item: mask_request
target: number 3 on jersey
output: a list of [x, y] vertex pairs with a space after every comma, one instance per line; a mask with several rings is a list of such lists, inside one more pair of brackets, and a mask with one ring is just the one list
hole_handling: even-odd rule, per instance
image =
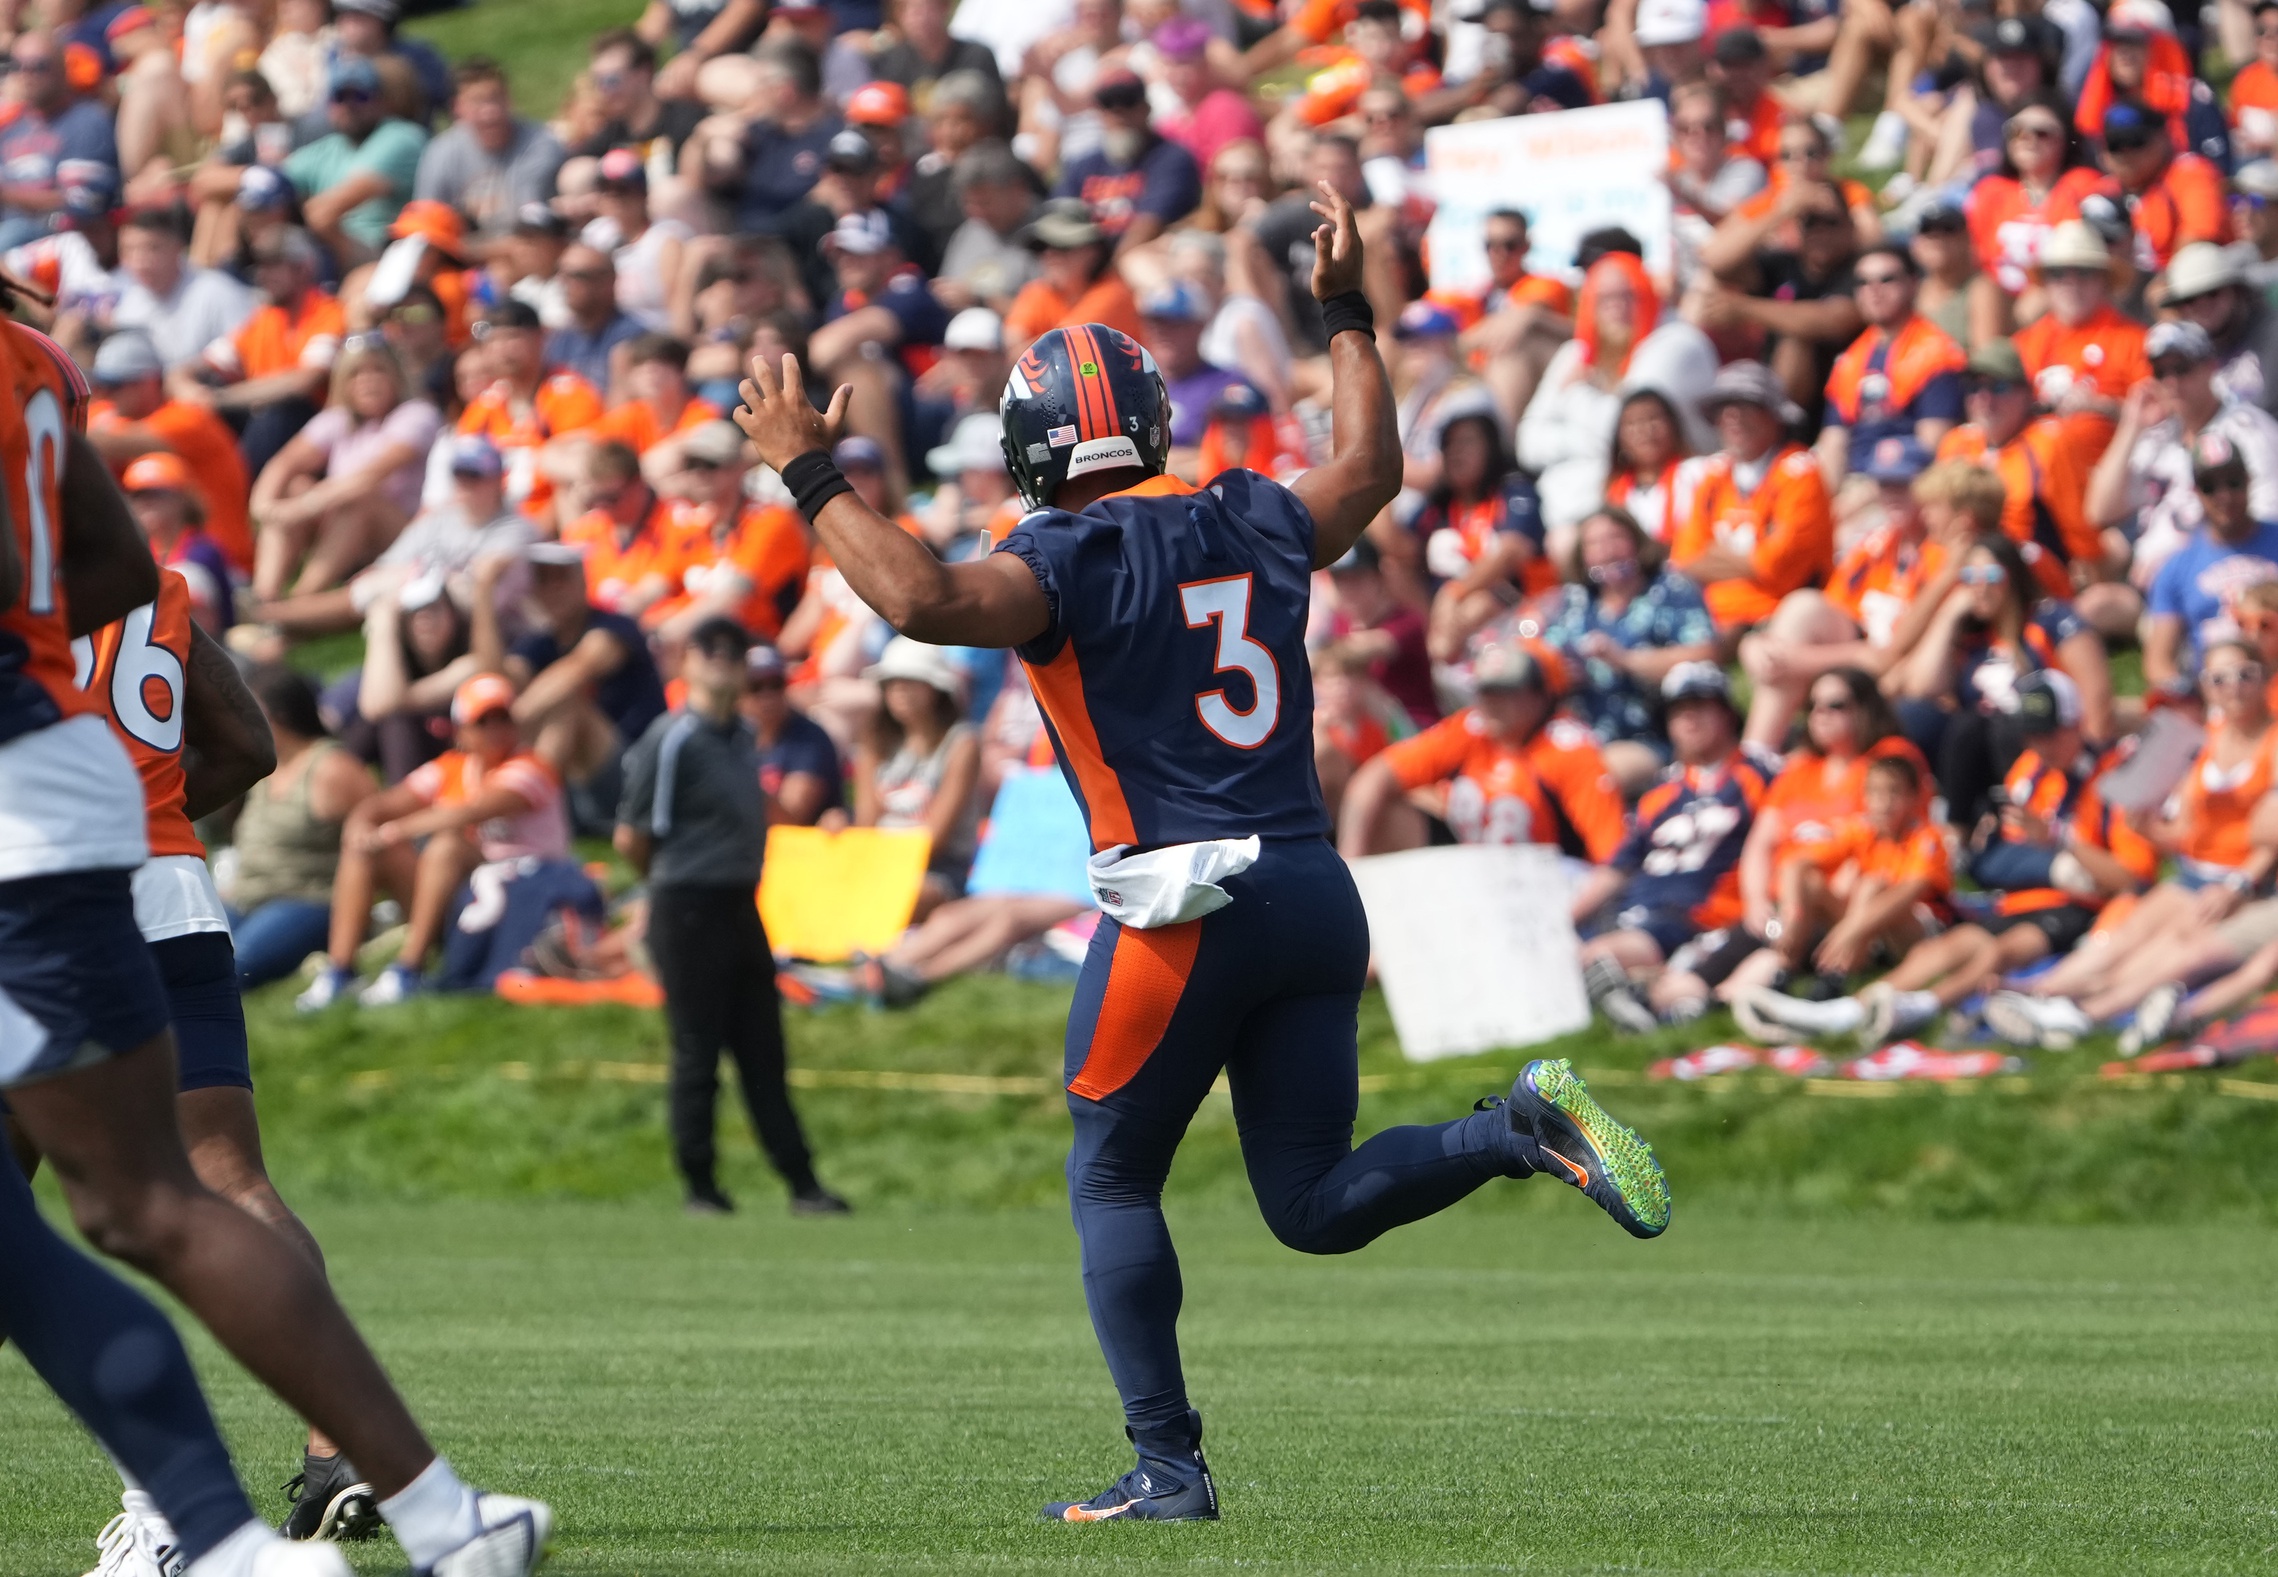
[[184, 725], [184, 665], [175, 653], [152, 638], [157, 605], [153, 602], [129, 612], [118, 624], [72, 641], [76, 684], [85, 691], [101, 672], [96, 642], [117, 643], [109, 664], [108, 709], [122, 730], [153, 750], [168, 754], [181, 748]]
[[1258, 748], [1270, 737], [1277, 723], [1281, 697], [1278, 667], [1270, 650], [1247, 633], [1253, 577], [1247, 574], [1180, 585], [1181, 603], [1190, 630], [1216, 623], [1215, 672], [1240, 672], [1249, 679], [1255, 696], [1248, 710], [1236, 709], [1223, 688], [1202, 692], [1195, 697], [1196, 710], [1204, 726], [1224, 742], [1245, 750]]

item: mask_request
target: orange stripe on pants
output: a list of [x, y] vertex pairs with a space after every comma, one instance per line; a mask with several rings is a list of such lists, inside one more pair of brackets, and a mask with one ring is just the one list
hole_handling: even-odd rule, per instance
[[1171, 926], [1145, 930], [1126, 928], [1119, 933], [1085, 1063], [1068, 1088], [1070, 1092], [1093, 1100], [1105, 1099], [1130, 1082], [1160, 1043], [1186, 987], [1198, 949], [1203, 921], [1198, 919]]

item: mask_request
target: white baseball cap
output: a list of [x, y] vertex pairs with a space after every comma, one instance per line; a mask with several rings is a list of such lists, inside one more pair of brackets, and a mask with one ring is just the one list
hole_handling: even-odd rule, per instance
[[942, 341], [944, 349], [998, 352], [1003, 349], [1003, 322], [998, 313], [986, 307], [974, 306], [960, 311], [947, 324]]
[[1703, 0], [1640, 0], [1632, 33], [1640, 47], [1655, 47], [1696, 42], [1705, 36], [1707, 29], [1707, 8]]

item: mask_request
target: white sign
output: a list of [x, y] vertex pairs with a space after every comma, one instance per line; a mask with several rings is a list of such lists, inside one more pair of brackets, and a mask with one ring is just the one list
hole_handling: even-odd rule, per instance
[[1375, 960], [1404, 1054], [1412, 1062], [1535, 1044], [1585, 1027], [1591, 1018], [1581, 979], [1576, 938], [1569, 916], [1570, 882], [1558, 850], [1547, 846], [1463, 845], [1360, 859], [1352, 867], [1369, 919]]
[[1573, 279], [1577, 242], [1589, 231], [1618, 225], [1642, 241], [1647, 266], [1658, 280], [1670, 279], [1672, 200], [1663, 176], [1669, 165], [1667, 111], [1658, 98], [1432, 128], [1425, 134], [1426, 171], [1437, 208], [1427, 234], [1432, 288], [1481, 292], [1490, 281], [1481, 235], [1487, 213], [1514, 208], [1529, 217], [1530, 271]]

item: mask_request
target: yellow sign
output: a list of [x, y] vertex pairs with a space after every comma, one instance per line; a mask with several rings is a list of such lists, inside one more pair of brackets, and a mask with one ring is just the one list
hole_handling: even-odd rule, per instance
[[769, 831], [758, 905], [771, 944], [777, 952], [819, 962], [841, 962], [856, 952], [876, 954], [888, 951], [911, 921], [930, 853], [930, 836], [921, 829], [851, 828], [837, 834], [810, 827], [776, 826]]

